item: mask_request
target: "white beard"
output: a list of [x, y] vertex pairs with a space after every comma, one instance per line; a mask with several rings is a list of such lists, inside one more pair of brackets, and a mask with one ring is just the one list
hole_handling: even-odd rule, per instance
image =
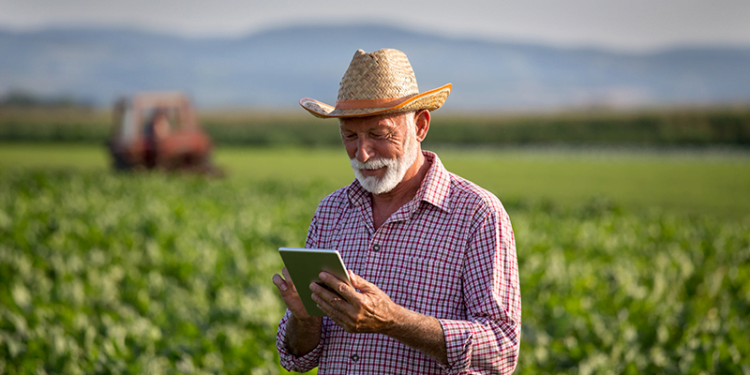
[[[407, 136], [405, 143], [405, 153], [396, 159], [379, 158], [375, 159], [371, 159], [366, 162], [361, 162], [354, 158], [350, 160], [352, 168], [357, 179], [364, 189], [371, 193], [376, 195], [386, 193], [391, 191], [402, 181], [408, 168], [413, 165], [418, 155], [418, 144], [416, 140], [416, 130], [411, 126], [412, 129]], [[380, 179], [376, 176], [367, 176], [362, 173], [361, 169], [378, 169], [386, 166], [385, 175]]]

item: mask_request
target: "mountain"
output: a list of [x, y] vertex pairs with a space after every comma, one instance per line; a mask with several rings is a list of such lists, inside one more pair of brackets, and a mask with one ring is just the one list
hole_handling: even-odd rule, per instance
[[408, 54], [422, 91], [451, 82], [455, 88], [444, 108], [467, 110], [545, 109], [567, 107], [611, 106], [618, 107], [750, 102], [750, 48], [678, 48], [650, 53], [623, 53], [590, 48], [561, 48], [539, 45], [450, 38], [387, 27], [367, 26], [306, 26], [270, 30], [240, 38], [189, 39], [168, 35], [122, 29], [57, 29], [23, 33], [0, 31], [0, 95], [16, 90], [42, 95], [71, 95], [107, 106], [120, 95], [128, 95], [141, 90], [183, 90], [189, 92], [200, 107], [295, 107], [300, 97], [312, 97], [328, 103], [335, 102], [338, 83], [357, 48], [371, 51], [386, 47], [400, 49]]

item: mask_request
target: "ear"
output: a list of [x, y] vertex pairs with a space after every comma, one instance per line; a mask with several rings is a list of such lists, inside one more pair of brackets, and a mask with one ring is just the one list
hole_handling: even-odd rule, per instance
[[429, 130], [430, 125], [431, 115], [429, 111], [425, 109], [426, 110], [421, 110], [415, 113], [415, 117], [416, 133], [417, 141], [421, 143], [426, 137]]

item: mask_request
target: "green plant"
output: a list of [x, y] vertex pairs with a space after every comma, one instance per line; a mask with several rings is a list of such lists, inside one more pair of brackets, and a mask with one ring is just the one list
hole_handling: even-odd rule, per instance
[[[282, 266], [276, 247], [303, 245], [308, 223], [319, 200], [337, 186], [325, 181], [292, 182], [273, 179], [247, 181], [243, 179], [209, 180], [181, 175], [127, 174], [38, 169], [34, 170], [0, 170], [0, 374], [59, 373], [63, 374], [220, 373], [279, 373], [275, 344], [276, 325], [284, 309], [269, 278]], [[662, 210], [627, 210], [604, 198], [581, 205], [562, 206], [546, 201], [506, 201], [516, 236], [523, 305], [522, 340], [517, 374], [594, 373], [738, 373], [750, 371], [750, 344], [747, 339], [750, 310], [750, 220], [672, 213]]]

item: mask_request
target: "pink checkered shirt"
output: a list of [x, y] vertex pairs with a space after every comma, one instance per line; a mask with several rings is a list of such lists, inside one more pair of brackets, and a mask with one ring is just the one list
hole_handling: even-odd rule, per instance
[[373, 225], [370, 194], [356, 181], [324, 198], [315, 213], [308, 232], [306, 247], [336, 249], [340, 252], [347, 268], [379, 287], [395, 302], [408, 309], [437, 318], [442, 326], [447, 346], [448, 367], [443, 366], [420, 351], [382, 334], [352, 334], [345, 331], [328, 318], [324, 317], [320, 344], [315, 349], [298, 358], [286, 350], [286, 323], [290, 316], [288, 309], [281, 321], [277, 336], [277, 344], [282, 366], [291, 371], [306, 372], [317, 366], [319, 374], [509, 374], [515, 369], [520, 342], [521, 304], [514, 236], [509, 218], [499, 200], [492, 194], [468, 181], [448, 172], [434, 153], [424, 151], [424, 155], [431, 166], [414, 199], [399, 209], [376, 232]]

